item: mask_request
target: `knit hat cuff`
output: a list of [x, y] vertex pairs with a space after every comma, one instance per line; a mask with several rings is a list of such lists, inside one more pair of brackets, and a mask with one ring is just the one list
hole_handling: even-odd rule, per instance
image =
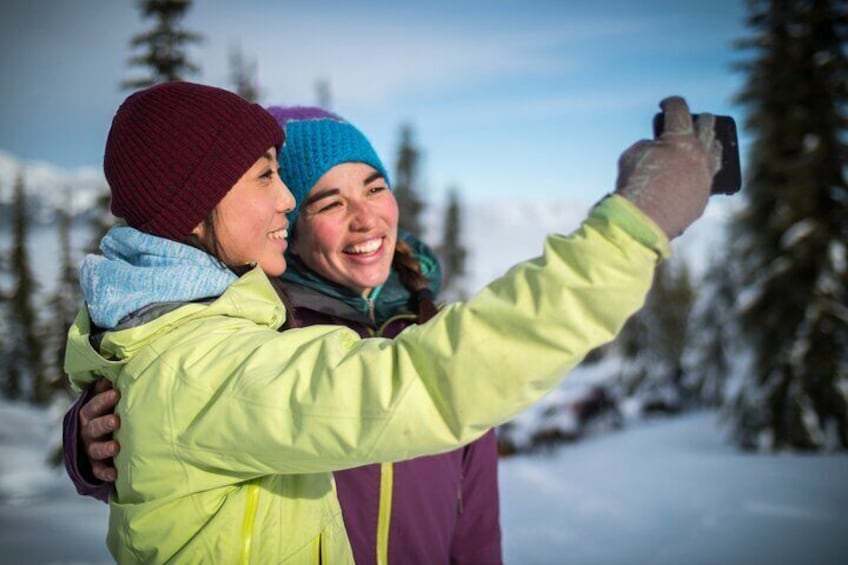
[[275, 119], [257, 104], [252, 104], [237, 111], [226, 124], [222, 124], [217, 137], [185, 181], [183, 190], [174, 191], [170, 205], [159, 208], [158, 212], [142, 225], [135, 227], [149, 233], [179, 241], [184, 241], [209, 212], [213, 210], [247, 170], [267, 151], [274, 146], [279, 153], [284, 139], [283, 132]]
[[300, 206], [311, 189], [324, 174], [335, 166], [343, 163], [356, 162], [364, 163], [374, 168], [389, 182], [388, 173], [372, 146], [362, 133], [350, 123], [331, 119], [290, 120], [285, 124], [286, 144], [280, 154], [280, 175], [296, 199], [296, 208], [289, 216], [291, 221], [296, 217]]

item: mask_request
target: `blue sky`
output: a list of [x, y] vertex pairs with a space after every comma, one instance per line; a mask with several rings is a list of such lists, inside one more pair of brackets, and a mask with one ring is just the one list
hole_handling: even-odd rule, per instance
[[[510, 198], [591, 203], [613, 187], [617, 157], [633, 141], [650, 135], [650, 122], [660, 99], [669, 94], [685, 95], [693, 110], [735, 115], [745, 147], [741, 108], [731, 102], [745, 79], [731, 65], [747, 55], [733, 50], [732, 42], [745, 34], [743, 0], [631, 1], [454, 0], [345, 2], [312, 0], [196, 0], [183, 23], [206, 38], [189, 52], [203, 70], [191, 80], [228, 87], [228, 54], [236, 46], [257, 65], [263, 104], [314, 104], [317, 80], [329, 82], [333, 108], [365, 131], [392, 171], [401, 123], [411, 123], [423, 155], [421, 180], [426, 200], [441, 200], [453, 185], [467, 201]], [[45, 161], [64, 167], [99, 166], [112, 115], [127, 94], [117, 85], [133, 73], [127, 66], [130, 36], [150, 27], [131, 0], [2, 1], [0, 16], [0, 149], [28, 161]]]

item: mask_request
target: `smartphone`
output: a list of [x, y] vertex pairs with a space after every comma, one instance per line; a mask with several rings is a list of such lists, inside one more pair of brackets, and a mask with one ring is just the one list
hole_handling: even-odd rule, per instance
[[[736, 124], [733, 118], [729, 116], [715, 115], [714, 131], [716, 139], [720, 142], [722, 149], [722, 161], [720, 170], [714, 176], [711, 190], [711, 194], [724, 194], [729, 195], [734, 194], [740, 190], [742, 182]], [[653, 121], [654, 137], [658, 138], [664, 130], [664, 113], [657, 113]], [[699, 114], [692, 114], [693, 123], [697, 122]]]

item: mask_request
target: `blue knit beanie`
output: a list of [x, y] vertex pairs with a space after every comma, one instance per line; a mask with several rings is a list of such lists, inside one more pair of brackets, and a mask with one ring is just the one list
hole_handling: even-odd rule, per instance
[[362, 132], [339, 116], [317, 107], [288, 107], [272, 106], [267, 109], [285, 131], [285, 142], [279, 154], [280, 176], [296, 199], [296, 206], [289, 215], [290, 227], [294, 225], [300, 206], [316, 182], [329, 170], [336, 165], [349, 162], [360, 162], [369, 165], [382, 174], [388, 184], [389, 176], [378, 155]]

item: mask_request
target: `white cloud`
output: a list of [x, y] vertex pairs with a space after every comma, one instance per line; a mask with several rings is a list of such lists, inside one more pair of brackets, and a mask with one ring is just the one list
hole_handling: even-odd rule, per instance
[[226, 52], [238, 44], [248, 57], [256, 60], [262, 83], [269, 99], [305, 102], [313, 101], [315, 80], [325, 78], [330, 80], [333, 93], [347, 104], [376, 106], [385, 103], [395, 97], [423, 91], [443, 94], [455, 88], [468, 88], [476, 82], [494, 78], [509, 81], [540, 74], [560, 76], [590, 63], [590, 55], [581, 44], [604, 39], [608, 47], [616, 37], [632, 35], [655, 23], [647, 19], [598, 19], [525, 23], [505, 28], [479, 24], [472, 19], [434, 21], [425, 17], [416, 19], [366, 13], [356, 4], [347, 11], [341, 8], [331, 13], [301, 9], [270, 18], [258, 11], [224, 11], [197, 5], [197, 20], [209, 39], [205, 58], [211, 62], [205, 69], [210, 76], [226, 77]]

